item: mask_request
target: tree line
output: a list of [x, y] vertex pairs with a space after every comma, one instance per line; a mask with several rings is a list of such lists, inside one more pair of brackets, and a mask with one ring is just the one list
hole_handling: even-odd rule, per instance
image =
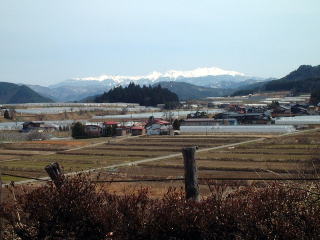
[[179, 103], [179, 99], [177, 95], [169, 90], [160, 86], [161, 85], [155, 86], [142, 86], [132, 83], [125, 87], [119, 86], [114, 88], [95, 98], [95, 102], [100, 103], [108, 102], [112, 103], [115, 102], [138, 103], [144, 106], [155, 106], [158, 104], [166, 104], [166, 108], [174, 108]]
[[316, 105], [320, 103], [320, 87], [316, 89], [315, 89], [311, 92], [310, 103]]

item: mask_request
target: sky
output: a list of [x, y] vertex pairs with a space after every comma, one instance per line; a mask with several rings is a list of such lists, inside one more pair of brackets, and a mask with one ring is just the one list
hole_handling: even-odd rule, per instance
[[164, 72], [170, 70], [190, 70], [201, 67], [214, 67], [241, 72], [251, 76], [280, 78], [303, 64], [320, 65], [320, 0], [141, 0], [0, 0], [0, 81], [32, 84], [47, 85], [73, 78], [106, 75], [145, 75], [155, 71]]

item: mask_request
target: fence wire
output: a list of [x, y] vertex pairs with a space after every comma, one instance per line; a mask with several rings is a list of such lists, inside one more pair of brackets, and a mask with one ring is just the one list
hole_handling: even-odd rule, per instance
[[[320, 179], [320, 178], [299, 178], [295, 177], [289, 178], [239, 178], [217, 177], [210, 177], [208, 178], [198, 178], [198, 181], [319, 181]], [[164, 182], [179, 181], [183, 181], [186, 179], [182, 177], [183, 178], [162, 178], [140, 179], [131, 179], [109, 180], [93, 180], [90, 182], [95, 183], [128, 183], [149, 182]], [[47, 180], [45, 179], [26, 176], [11, 174], [6, 173], [2, 173], [3, 176], [8, 176], [22, 178], [31, 180], [42, 181], [47, 182], [52, 180]]]

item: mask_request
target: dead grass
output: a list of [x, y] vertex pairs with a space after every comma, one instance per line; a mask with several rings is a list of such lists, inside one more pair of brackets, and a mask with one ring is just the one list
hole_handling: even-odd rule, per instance
[[37, 145], [48, 145], [50, 146], [55, 145], [72, 146], [82, 146], [86, 145], [86, 143], [85, 141], [71, 140], [43, 140], [45, 141], [40, 141], [36, 142], [36, 143], [31, 141], [23, 142], [20, 144]]
[[[19, 156], [19, 160], [10, 162], [0, 162], [0, 167], [5, 171], [13, 171], [21, 174], [26, 173], [32, 176], [45, 176], [44, 166], [57, 160], [64, 168], [66, 172], [78, 171], [82, 170], [109, 166], [120, 163], [129, 163], [133, 161], [172, 154], [180, 152], [182, 147], [196, 145], [202, 148], [212, 147], [254, 139], [263, 136], [268, 139], [262, 142], [199, 153], [197, 154], [199, 173], [199, 177], [251, 177], [290, 176], [296, 176], [302, 172], [307, 173], [314, 168], [320, 146], [319, 140], [320, 132], [292, 136], [280, 137], [276, 135], [240, 134], [218, 134], [210, 136], [193, 135], [140, 137], [120, 140], [116, 139], [105, 138], [77, 140], [49, 141], [16, 143], [9, 145], [2, 145], [0, 152], [0, 160], [4, 160], [8, 157], [13, 157], [5, 153], [13, 151], [28, 153], [32, 156]], [[115, 178], [172, 177], [183, 176], [183, 161], [181, 157], [169, 159], [116, 169], [113, 173]], [[85, 146], [99, 142], [103, 144], [82, 149], [65, 152], [63, 150]], [[40, 155], [44, 152], [39, 149], [58, 153], [47, 155]], [[159, 189], [167, 184], [155, 184]]]

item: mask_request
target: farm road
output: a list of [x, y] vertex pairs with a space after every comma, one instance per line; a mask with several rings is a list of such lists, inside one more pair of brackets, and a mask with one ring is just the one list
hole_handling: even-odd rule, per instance
[[[164, 156], [157, 157], [140, 160], [135, 161], [128, 163], [123, 163], [111, 165], [104, 167], [94, 168], [86, 170], [74, 172], [67, 173], [64, 175], [70, 176], [82, 173], [86, 173], [97, 172], [97, 171], [110, 169], [122, 167], [138, 165], [138, 164], [156, 161], [172, 158], [181, 156], [181, 153], [175, 153], [177, 154], [172, 154]], [[228, 144], [220, 146], [208, 148], [201, 149], [197, 150], [197, 154], [198, 153], [226, 148], [233, 147], [241, 145], [253, 143], [260, 142], [266, 139], [267, 138], [258, 138], [258, 139], [243, 141], [243, 142]], [[316, 128], [314, 129], [304, 130], [296, 132], [283, 134], [273, 137], [274, 138], [278, 138], [286, 136], [299, 135], [299, 134], [311, 132], [320, 130], [320, 128]], [[35, 182], [38, 180], [24, 180], [26, 181], [22, 181], [15, 183], [18, 184], [23, 184]], [[39, 179], [43, 180], [50, 180], [50, 178], [48, 177], [44, 177]], [[100, 144], [95, 144], [98, 145], [103, 143], [98, 143]], [[89, 146], [84, 146], [87, 147]]]
[[[106, 141], [103, 141], [101, 142], [90, 144], [83, 146], [75, 148], [67, 149], [68, 150], [53, 151], [48, 153], [40, 154], [37, 155], [41, 156], [47, 156], [56, 154], [59, 152], [67, 152], [72, 151], [79, 150], [83, 149], [97, 146], [102, 145], [106, 143]], [[119, 137], [115, 139], [112, 139], [108, 140], [108, 142], [113, 143], [117, 142], [130, 138], [130, 139], [139, 137], [141, 136], [127, 136], [123, 137]], [[0, 164], [6, 162], [18, 161], [22, 159], [19, 158], [13, 158], [15, 159], [11, 159], [0, 161]]]

